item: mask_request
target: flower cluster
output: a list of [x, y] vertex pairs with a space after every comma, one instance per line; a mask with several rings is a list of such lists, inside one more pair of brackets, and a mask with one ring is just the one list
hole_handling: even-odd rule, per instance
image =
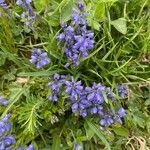
[[64, 83], [66, 76], [62, 75], [60, 75], [56, 73], [54, 76], [54, 81], [48, 83], [49, 87], [50, 86], [52, 92], [50, 97], [49, 95], [49, 99], [53, 101], [57, 101], [58, 99], [58, 97], [61, 93], [61, 88], [63, 83]]
[[128, 86], [126, 85], [118, 85], [117, 87], [119, 96], [123, 98], [125, 98], [128, 94]]
[[37, 68], [42, 68], [46, 65], [50, 63], [50, 59], [48, 57], [47, 52], [43, 52], [39, 49], [32, 49], [32, 53], [30, 61], [30, 63], [35, 64]]
[[[8, 133], [11, 129], [12, 125], [11, 124], [8, 120], [11, 116], [11, 114], [9, 113], [4, 116], [6, 117], [3, 117], [0, 121], [0, 150], [12, 150], [12, 145], [16, 144], [16, 141], [13, 135], [8, 134]], [[1, 96], [0, 97], [0, 103], [5, 106], [6, 105], [8, 105], [9, 101], [5, 99]], [[26, 150], [35, 150], [33, 145], [31, 143], [30, 145], [26, 147]], [[19, 146], [18, 150], [24, 150], [24, 148], [20, 147]]]
[[34, 28], [34, 23], [36, 15], [35, 14], [32, 8], [31, 4], [32, 0], [17, 0], [16, 3], [17, 5], [23, 7], [24, 11], [21, 15], [21, 17], [23, 21], [24, 22], [25, 22], [26, 27], [31, 30], [35, 29]]
[[[113, 97], [113, 92], [111, 91], [109, 87], [106, 87], [100, 84], [92, 83], [94, 84], [90, 87], [87, 87], [83, 86], [81, 81], [77, 81], [77, 83], [72, 76], [71, 80], [67, 80], [67, 77], [63, 75], [56, 74], [55, 73], [54, 78], [55, 81], [50, 82], [49, 85], [51, 89], [52, 95], [48, 98], [52, 101], [58, 101], [58, 99], [62, 92], [62, 86], [63, 86], [67, 95], [69, 101], [71, 105], [72, 112], [75, 113], [79, 113], [80, 116], [85, 117], [87, 116], [98, 117], [100, 118], [99, 124], [102, 126], [108, 126], [113, 124], [117, 122], [122, 123], [122, 118], [125, 117], [126, 113], [124, 109], [122, 108], [117, 109], [117, 113], [113, 113], [109, 107], [106, 102], [106, 98], [107, 100], [111, 100], [114, 104], [116, 101], [114, 95]], [[118, 92], [120, 93], [118, 94], [123, 95], [124, 92], [125, 94], [125, 90], [121, 91]], [[121, 98], [125, 98], [125, 96]], [[122, 86], [124, 85], [119, 85]]]
[[71, 17], [71, 22], [69, 26], [69, 22], [64, 23], [63, 22], [61, 26], [63, 31], [64, 32], [60, 33], [57, 37], [58, 41], [58, 44], [64, 47], [64, 52], [66, 55], [69, 61], [70, 62], [66, 64], [72, 64], [76, 66], [79, 64], [79, 60], [88, 56], [89, 52], [89, 50], [93, 49], [94, 45], [94, 39], [93, 41], [94, 35], [94, 34], [91, 30], [87, 29], [87, 25], [86, 18], [87, 14], [85, 13], [83, 13], [84, 7], [85, 6], [81, 3], [78, 4], [78, 9], [73, 9], [73, 11]]
[[7, 149], [11, 149], [10, 146], [16, 143], [16, 141], [14, 137], [15, 136], [9, 135], [6, 133], [11, 129], [11, 125], [9, 121], [8, 123], [8, 119], [9, 119], [11, 115], [10, 114], [6, 114], [6, 116], [0, 120], [0, 149], [2, 150]]
[[5, 106], [9, 104], [9, 101], [5, 99], [1, 96], [0, 97], [0, 104]]
[[0, 0], [0, 5], [2, 8], [6, 8], [7, 7], [7, 3], [6, 5], [5, 0]]

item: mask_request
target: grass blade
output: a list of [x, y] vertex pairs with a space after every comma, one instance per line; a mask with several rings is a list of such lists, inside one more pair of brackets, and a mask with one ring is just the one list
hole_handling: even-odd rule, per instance
[[91, 131], [92, 129], [94, 133], [100, 138], [107, 148], [108, 150], [112, 150], [111, 149], [110, 145], [106, 139], [101, 133], [99, 129], [97, 129], [97, 127], [89, 121], [87, 119], [86, 121], [88, 125], [91, 129]]

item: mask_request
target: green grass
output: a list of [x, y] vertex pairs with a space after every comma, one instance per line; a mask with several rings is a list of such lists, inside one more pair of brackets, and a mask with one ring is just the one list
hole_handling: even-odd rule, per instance
[[[50, 1], [46, 0], [33, 0], [34, 9], [37, 13], [38, 17], [36, 20], [36, 27], [34, 32], [27, 32], [19, 18], [21, 11], [20, 7], [16, 6], [14, 1], [12, 0], [10, 8], [4, 11], [0, 8], [2, 15], [0, 18], [0, 93], [11, 99], [11, 103], [7, 107], [0, 110], [3, 117], [10, 110], [12, 114], [13, 129], [12, 131], [18, 140], [17, 145], [25, 145], [32, 141], [38, 150], [44, 150], [50, 149], [55, 150], [72, 150], [74, 143], [79, 143], [87, 150], [98, 150], [102, 149], [123, 150], [128, 150], [137, 149], [146, 150], [150, 149], [150, 141], [149, 137], [150, 133], [150, 4], [149, 0], [104, 0], [100, 1], [96, 0], [84, 0], [87, 5], [86, 10], [90, 15], [88, 17], [88, 23], [95, 33], [95, 47], [85, 59], [81, 60], [80, 65], [76, 68], [72, 66], [67, 69], [64, 67], [66, 59], [61, 49], [57, 44], [56, 36], [60, 29], [59, 25], [61, 21], [65, 21], [69, 19], [71, 8], [75, 6], [75, 2], [70, 0], [54, 0]], [[118, 124], [108, 128], [103, 132], [99, 131], [97, 125], [90, 120], [85, 120], [72, 114], [69, 109], [68, 105], [66, 106], [64, 102], [65, 98], [63, 97], [60, 102], [56, 105], [50, 102], [47, 98], [50, 92], [47, 84], [55, 72], [62, 74], [68, 74], [73, 75], [77, 80], [81, 79], [85, 85], [90, 85], [92, 82], [101, 83], [114, 89], [117, 84], [123, 83], [129, 85], [129, 94], [127, 99], [118, 101], [123, 105], [127, 111], [127, 115], [122, 126]], [[52, 63], [44, 69], [38, 70], [32, 65], [29, 62], [32, 47], [42, 49], [48, 53]], [[16, 79], [20, 78], [29, 80], [24, 83], [18, 83]], [[57, 116], [60, 122], [53, 124], [53, 116]], [[9, 18], [6, 14], [10, 14]]]

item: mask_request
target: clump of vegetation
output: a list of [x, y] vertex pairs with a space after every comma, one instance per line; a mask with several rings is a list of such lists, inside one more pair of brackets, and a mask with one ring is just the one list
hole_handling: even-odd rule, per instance
[[99, 149], [118, 150], [134, 149], [147, 150], [150, 148], [150, 56], [150, 2], [147, 0], [100, 0], [55, 0], [51, 1], [45, 0], [0, 0], [0, 105], [1, 109], [0, 130], [0, 149], [37, 150], [44, 150], [48, 149], [57, 150], [101, 150]]

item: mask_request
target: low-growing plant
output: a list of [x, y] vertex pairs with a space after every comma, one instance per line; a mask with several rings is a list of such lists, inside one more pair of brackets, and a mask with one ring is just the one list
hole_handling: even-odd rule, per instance
[[15, 0], [0, 0], [0, 101], [0, 150], [65, 150], [102, 150], [106, 149], [111, 150], [146, 150], [150, 149], [150, 57], [150, 2], [147, 0], [83, 0]]

